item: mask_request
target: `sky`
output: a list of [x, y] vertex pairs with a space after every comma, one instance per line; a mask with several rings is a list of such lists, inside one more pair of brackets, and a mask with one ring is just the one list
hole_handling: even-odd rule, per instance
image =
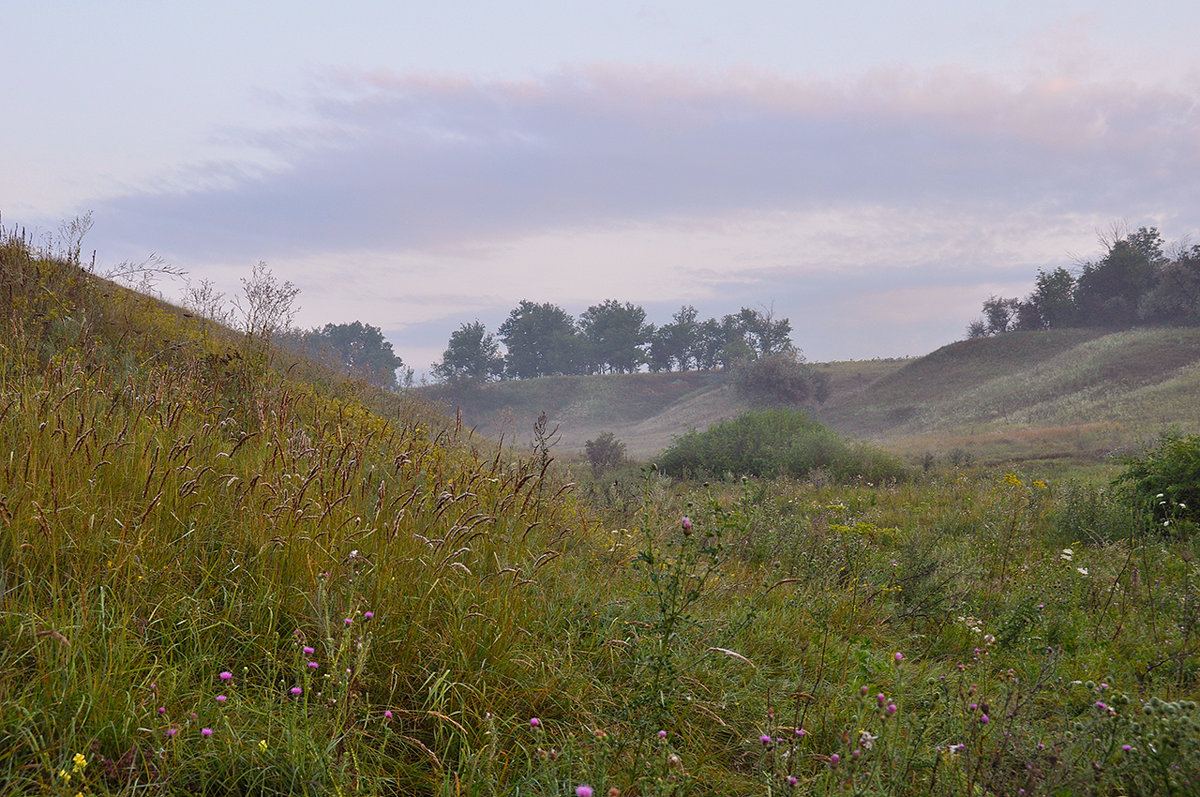
[[0, 41], [6, 112], [0, 123], [0, 223], [52, 240], [63, 222], [90, 212], [93, 225], [82, 245], [101, 271], [156, 255], [187, 275], [158, 285], [169, 299], [206, 279], [232, 297], [258, 261], [300, 289], [298, 323], [306, 328], [358, 320], [379, 327], [405, 362], [422, 376], [460, 325], [479, 319], [493, 332], [519, 301], [553, 302], [575, 315], [609, 298], [641, 304], [659, 325], [688, 303], [705, 319], [753, 307], [791, 320], [794, 342], [811, 361], [922, 355], [961, 337], [987, 297], [1027, 295], [1038, 269], [1073, 266], [1102, 254], [1099, 236], [1116, 224], [1158, 226], [1168, 241], [1200, 241], [1200, 5], [1189, 0], [1126, 2], [763, 2], [346, 2], [30, 2], [7, 3]]

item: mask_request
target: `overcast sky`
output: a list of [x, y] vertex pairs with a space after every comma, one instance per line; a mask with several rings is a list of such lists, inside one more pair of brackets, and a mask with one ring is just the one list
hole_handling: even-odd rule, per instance
[[0, 43], [5, 99], [0, 132], [1, 221], [52, 234], [63, 220], [92, 210], [95, 225], [83, 245], [102, 268], [154, 254], [232, 294], [258, 260], [300, 288], [301, 326], [361, 320], [382, 328], [406, 363], [424, 372], [459, 325], [479, 318], [493, 331], [520, 299], [555, 302], [575, 315], [608, 297], [638, 303], [660, 324], [685, 302], [707, 317], [762, 306], [792, 321], [794, 340], [811, 360], [920, 355], [959, 337], [989, 295], [1026, 295], [1036, 271], [1098, 255], [1097, 231], [1117, 221], [1159, 226], [1167, 240], [1200, 239], [1200, 4], [1193, 2], [864, 2], [425, 2], [40, 2], [6, 3]]

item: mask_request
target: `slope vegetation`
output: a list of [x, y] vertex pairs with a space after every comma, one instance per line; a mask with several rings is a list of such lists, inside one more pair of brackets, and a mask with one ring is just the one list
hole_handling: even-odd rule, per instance
[[[1200, 328], [1150, 328], [1108, 333], [1101, 330], [1071, 329], [1016, 333], [953, 343], [919, 359], [816, 363], [831, 379], [830, 399], [823, 405], [808, 407], [817, 418], [841, 432], [875, 442], [895, 452], [914, 456], [960, 450], [978, 460], [995, 461], [1047, 457], [1092, 461], [1174, 426], [1189, 432], [1200, 427]], [[534, 379], [500, 383], [459, 391], [437, 386], [426, 393], [486, 436], [512, 438], [524, 446], [532, 423], [543, 410], [560, 432], [560, 451], [577, 452], [601, 431], [612, 431], [636, 458], [650, 458], [690, 429], [702, 429], [753, 408], [735, 393], [727, 375], [716, 371]]]

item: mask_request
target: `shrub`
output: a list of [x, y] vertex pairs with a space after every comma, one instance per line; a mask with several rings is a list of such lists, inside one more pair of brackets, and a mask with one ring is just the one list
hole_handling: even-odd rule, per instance
[[659, 468], [670, 475], [699, 474], [803, 477], [818, 469], [828, 472], [833, 478], [844, 481], [859, 477], [872, 482], [901, 478], [906, 475], [903, 465], [894, 457], [866, 445], [847, 442], [800, 410], [782, 409], [763, 409], [748, 412], [735, 419], [714, 425], [704, 432], [692, 431], [678, 437], [658, 461]]
[[611, 432], [606, 431], [599, 434], [596, 438], [585, 442], [585, 449], [586, 455], [594, 470], [598, 472], [607, 469], [619, 466], [625, 461], [626, 451], [626, 445]]
[[1135, 511], [1143, 512], [1158, 525], [1165, 527], [1182, 523], [1185, 528], [1193, 528], [1200, 519], [1200, 435], [1182, 435], [1177, 432], [1167, 432], [1138, 456], [1127, 460], [1125, 469], [1117, 478], [1114, 483], [1125, 490], [1126, 496]]
[[811, 398], [822, 404], [828, 398], [828, 376], [823, 373], [817, 373], [794, 352], [783, 352], [768, 355], [752, 360], [740, 360], [733, 371], [733, 384], [739, 395], [761, 406], [779, 406], [800, 405]]

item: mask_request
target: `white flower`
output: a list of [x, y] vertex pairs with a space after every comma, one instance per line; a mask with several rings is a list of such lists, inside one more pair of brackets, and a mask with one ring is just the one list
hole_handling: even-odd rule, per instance
[[1088, 569], [1084, 567], [1078, 567], [1080, 568], [1076, 568], [1077, 572], [1078, 572], [1086, 577], [1089, 573]]
[[872, 734], [865, 730], [861, 730], [860, 733], [859, 744], [862, 749], [868, 750], [872, 749], [874, 740], [878, 738], [877, 736]]
[[1063, 548], [1059, 558], [1068, 562], [1073, 559], [1074, 551], [1070, 548]]

